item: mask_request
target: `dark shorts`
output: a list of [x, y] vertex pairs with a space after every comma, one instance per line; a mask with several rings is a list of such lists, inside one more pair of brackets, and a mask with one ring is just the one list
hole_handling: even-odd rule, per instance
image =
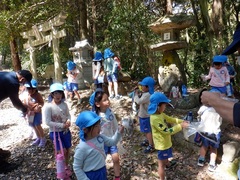
[[77, 91], [79, 88], [77, 83], [69, 83], [69, 81], [66, 85], [66, 90], [72, 92], [73, 91]]
[[207, 139], [202, 136], [201, 137], [202, 145], [205, 147], [209, 147], [210, 146], [217, 149], [218, 147], [219, 149], [220, 139], [221, 133], [217, 133], [219, 134], [215, 135], [217, 140], [217, 143], [215, 143]]
[[[69, 149], [72, 145], [71, 142], [71, 133], [69, 129], [67, 132], [63, 132], [63, 131], [58, 133], [57, 131], [56, 133], [56, 137], [57, 151], [60, 151], [60, 145], [58, 139], [58, 135], [59, 133], [62, 144], [63, 148]], [[50, 138], [53, 142], [54, 144], [54, 132], [50, 132]]]
[[29, 124], [31, 127], [38, 126], [42, 124], [42, 114], [40, 113], [35, 113], [33, 123], [29, 123]]
[[218, 92], [222, 94], [226, 94], [227, 92], [226, 86], [222, 87], [216, 87], [212, 86], [211, 88], [211, 92]]
[[233, 122], [234, 126], [239, 127], [240, 127], [240, 103], [236, 103], [234, 104], [233, 113]]
[[118, 149], [117, 146], [109, 146], [111, 147], [106, 146], [104, 147], [105, 153], [106, 154], [111, 154], [118, 153]]
[[151, 132], [150, 117], [146, 118], [140, 118], [139, 116], [140, 127], [140, 131], [144, 133], [150, 133]]
[[168, 148], [170, 149], [162, 150], [158, 150], [158, 159], [161, 160], [165, 160], [169, 158], [173, 157], [172, 150], [172, 148]]
[[86, 176], [91, 180], [107, 180], [107, 173], [106, 166], [103, 167], [98, 170], [94, 171], [85, 172]]
[[110, 82], [117, 82], [118, 80], [118, 74], [117, 73], [113, 73], [113, 74], [107, 76], [107, 81]]

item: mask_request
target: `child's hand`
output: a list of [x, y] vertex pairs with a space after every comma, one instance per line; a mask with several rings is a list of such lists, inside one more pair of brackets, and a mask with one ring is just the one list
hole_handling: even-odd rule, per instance
[[181, 124], [182, 128], [187, 128], [189, 125], [189, 121], [183, 121]]
[[71, 125], [71, 121], [69, 120], [68, 119], [65, 123], [65, 127], [66, 129], [70, 127]]
[[122, 134], [124, 131], [124, 126], [122, 125], [118, 125], [118, 131]]

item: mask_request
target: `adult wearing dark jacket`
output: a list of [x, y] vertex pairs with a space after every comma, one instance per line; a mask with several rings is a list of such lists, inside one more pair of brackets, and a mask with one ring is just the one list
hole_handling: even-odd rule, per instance
[[[29, 83], [29, 85], [32, 78], [32, 74], [27, 70], [21, 70], [16, 72], [12, 72], [0, 71], [0, 102], [7, 98], [10, 98], [14, 107], [22, 111], [23, 115], [27, 113], [27, 109], [23, 104], [19, 98], [19, 90], [20, 84], [24, 85], [25, 83]], [[0, 173], [5, 173], [12, 170], [16, 165], [8, 163], [7, 160], [10, 156], [11, 155], [10, 151], [4, 150], [0, 148]]]

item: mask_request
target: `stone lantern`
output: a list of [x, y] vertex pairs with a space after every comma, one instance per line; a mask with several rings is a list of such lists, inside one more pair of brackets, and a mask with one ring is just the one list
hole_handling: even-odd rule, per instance
[[91, 55], [93, 51], [93, 47], [91, 46], [90, 45], [87, 40], [82, 40], [84, 41], [79, 41], [75, 42], [75, 46], [68, 49], [72, 52], [73, 56], [73, 60], [77, 65], [80, 71], [79, 77], [79, 88], [83, 88], [87, 87], [85, 85], [86, 83], [90, 84], [93, 82], [92, 75], [92, 59]]
[[159, 19], [155, 22], [149, 25], [149, 28], [155, 33], [161, 35], [161, 42], [150, 46], [153, 51], [163, 51], [163, 57], [160, 64], [158, 78], [159, 83], [162, 88], [164, 92], [169, 92], [172, 86], [176, 86], [177, 82], [181, 81], [186, 84], [187, 82], [182, 62], [181, 62], [176, 50], [182, 49], [187, 47], [187, 43], [185, 40], [181, 40], [180, 31], [194, 25], [194, 20], [193, 16], [182, 14], [177, 15], [169, 15]]

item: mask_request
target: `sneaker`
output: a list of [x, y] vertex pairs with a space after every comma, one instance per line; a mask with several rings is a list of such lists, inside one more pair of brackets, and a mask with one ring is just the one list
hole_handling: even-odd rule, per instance
[[145, 140], [139, 145], [144, 146], [149, 146], [149, 144], [147, 140]]
[[83, 102], [82, 101], [80, 98], [77, 103], [77, 105], [79, 105]]
[[45, 137], [44, 139], [43, 137], [41, 140], [40, 138], [40, 142], [38, 146], [39, 147], [43, 147], [41, 148], [45, 147], [46, 141]]
[[204, 165], [204, 160], [202, 159], [198, 159], [198, 161], [197, 165], [203, 167]]
[[154, 146], [153, 148], [150, 144], [144, 151], [144, 153], [153, 153], [151, 152], [155, 151]]
[[167, 166], [166, 164], [166, 169], [172, 168], [173, 167], [177, 165], [177, 162], [173, 160], [171, 161], [169, 161], [169, 165]]
[[118, 100], [122, 98], [122, 96], [120, 95], [118, 95], [114, 97], [116, 98], [114, 99]]
[[39, 145], [40, 141], [40, 138], [38, 138], [30, 145], [35, 146]]
[[109, 96], [110, 99], [113, 99], [114, 97], [114, 95]]
[[216, 169], [216, 165], [209, 165], [208, 169], [210, 172], [214, 172]]

